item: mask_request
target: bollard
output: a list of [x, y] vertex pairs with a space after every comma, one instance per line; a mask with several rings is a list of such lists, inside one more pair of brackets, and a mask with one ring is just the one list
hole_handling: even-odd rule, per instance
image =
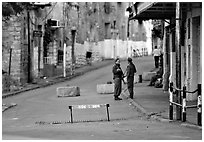
[[106, 104], [107, 113], [108, 121], [110, 121], [109, 113], [109, 109], [108, 109], [110, 105], [108, 104]]
[[73, 119], [72, 112], [72, 106], [69, 106], [70, 111], [71, 115], [71, 123], [73, 123]]
[[142, 75], [139, 75], [139, 83], [142, 83]]
[[181, 121], [185, 122], [186, 120], [186, 86], [183, 86], [183, 96], [182, 109], [182, 116], [183, 120]]
[[170, 101], [169, 106], [169, 119], [172, 120], [173, 120], [173, 104], [170, 102], [173, 102], [173, 82], [170, 83], [169, 91], [170, 89], [169, 96], [169, 103]]
[[201, 84], [198, 84], [198, 96], [197, 100], [198, 98], [197, 105], [197, 123], [200, 127], [202, 124], [202, 106], [201, 93]]

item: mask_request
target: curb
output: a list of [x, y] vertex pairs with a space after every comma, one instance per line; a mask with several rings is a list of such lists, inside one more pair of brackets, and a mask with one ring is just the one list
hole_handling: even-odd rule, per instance
[[[4, 104], [3, 103], [2, 109], [2, 113], [7, 110], [13, 107], [17, 106], [17, 104], [13, 103], [11, 105], [7, 106]], [[3, 106], [4, 106], [4, 107], [3, 108]]]
[[[122, 91], [121, 95], [122, 94], [124, 99], [125, 97], [131, 105], [132, 104], [140, 113], [142, 113], [147, 116], [154, 119], [155, 120], [162, 122], [169, 122], [167, 123], [171, 122], [174, 122], [174, 120], [171, 120], [163, 118], [160, 116], [155, 116], [155, 115], [153, 116], [146, 111], [145, 108], [132, 99], [128, 97], [127, 93], [125, 92], [127, 92], [127, 88], [126, 88]], [[182, 122], [181, 123], [180, 125], [185, 127], [197, 129], [202, 130], [202, 126], [200, 126], [192, 124], [185, 122], [186, 123]]]
[[49, 82], [45, 84], [41, 84], [33, 87], [27, 88], [20, 90], [8, 93], [2, 94], [2, 99], [16, 95], [27, 91], [35, 90], [35, 89], [47, 87], [58, 83], [64, 82], [66, 81], [82, 75], [88, 72], [96, 70], [103, 67], [107, 66], [113, 62], [109, 62], [107, 63], [96, 67], [92, 66], [84, 71], [78, 72], [71, 76], [69, 76], [65, 78], [61, 78], [61, 76], [56, 77], [56, 81]]
[[198, 126], [193, 124], [183, 123], [180, 125], [182, 126], [190, 128], [194, 128], [197, 129], [202, 130], [202, 126]]

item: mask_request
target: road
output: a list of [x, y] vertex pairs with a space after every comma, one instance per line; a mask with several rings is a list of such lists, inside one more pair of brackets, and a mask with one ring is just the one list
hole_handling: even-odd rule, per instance
[[[36, 139], [47, 140], [86, 140], [90, 139], [95, 140], [154, 140], [191, 139], [201, 139], [201, 135], [199, 130], [183, 127], [174, 123], [168, 123], [152, 120], [141, 114], [132, 106], [125, 99], [121, 101], [114, 101], [113, 94], [104, 94], [106, 95], [97, 94], [96, 89], [96, 85], [112, 81], [112, 73], [111, 75], [112, 65], [110, 65], [97, 70], [92, 71], [71, 80], [44, 88], [25, 92], [16, 96], [10, 97], [2, 100], [3, 104], [16, 103], [17, 106], [4, 112], [2, 115], [2, 139], [5, 140], [13, 139], [17, 140], [22, 139], [32, 140]], [[110, 122], [106, 121], [107, 117], [106, 108], [89, 109], [77, 110], [73, 110], [74, 124], [69, 123], [70, 117], [69, 105], [83, 105], [85, 104], [110, 104], [109, 113], [110, 111]], [[64, 86], [79, 86], [80, 88], [81, 96], [77, 97], [62, 97], [58, 98], [56, 94], [56, 88]], [[147, 57], [143, 58], [133, 59], [138, 69], [138, 73], [151, 70], [153, 67], [152, 57]], [[128, 62], [122, 62], [122, 67], [124, 70]], [[50, 124], [53, 122], [57, 122], [60, 124]]]

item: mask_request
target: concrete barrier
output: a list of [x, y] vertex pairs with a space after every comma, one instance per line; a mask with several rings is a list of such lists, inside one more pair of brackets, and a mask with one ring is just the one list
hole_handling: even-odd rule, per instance
[[58, 87], [57, 90], [57, 96], [60, 97], [71, 97], [80, 96], [80, 88], [76, 86], [71, 86], [69, 87]]
[[110, 94], [114, 93], [114, 83], [112, 84], [97, 84], [97, 93], [102, 94]]
[[143, 72], [142, 77], [143, 80], [146, 81], [150, 81], [152, 77], [156, 75], [156, 72]]
[[[135, 84], [139, 82], [139, 75], [134, 75], [134, 82]], [[127, 83], [127, 77], [124, 78], [125, 83]]]

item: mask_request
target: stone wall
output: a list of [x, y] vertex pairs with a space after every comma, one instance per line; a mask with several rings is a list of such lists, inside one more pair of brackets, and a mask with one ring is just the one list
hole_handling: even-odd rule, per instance
[[[11, 74], [10, 79], [7, 81], [15, 80], [15, 84], [19, 84], [20, 83], [21, 65], [21, 48], [22, 42], [21, 44], [22, 38], [21, 40], [22, 26], [22, 17], [20, 16], [13, 16], [7, 21], [2, 21], [2, 70], [6, 71], [8, 76], [9, 68], [9, 61], [11, 64], [10, 72]], [[10, 62], [10, 51], [12, 47], [11, 60]], [[8, 83], [6, 82], [2, 82], [4, 87], [4, 83]], [[2, 89], [4, 90], [4, 88]]]

